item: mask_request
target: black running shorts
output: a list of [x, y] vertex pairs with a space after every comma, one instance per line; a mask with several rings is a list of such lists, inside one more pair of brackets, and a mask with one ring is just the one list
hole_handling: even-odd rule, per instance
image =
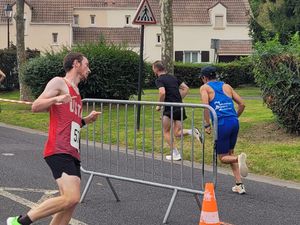
[[55, 180], [61, 177], [62, 175], [62, 173], [67, 173], [65, 174], [76, 176], [80, 178], [81, 178], [80, 163], [80, 161], [74, 157], [68, 154], [57, 154], [46, 157], [45, 160], [46, 162], [50, 168], [55, 179]]
[[[181, 121], [181, 117], [182, 115], [182, 120], [185, 120], [187, 118], [185, 110], [185, 109], [184, 107], [181, 114], [181, 108], [179, 107], [173, 107], [173, 120], [176, 121]], [[164, 111], [163, 114], [165, 116], [169, 117], [171, 120], [171, 111], [170, 107], [166, 106]]]

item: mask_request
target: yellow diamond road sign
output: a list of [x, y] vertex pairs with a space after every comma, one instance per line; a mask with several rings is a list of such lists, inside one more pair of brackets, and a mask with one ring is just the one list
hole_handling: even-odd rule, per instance
[[149, 4], [147, 0], [142, 0], [138, 8], [135, 16], [133, 22], [133, 24], [142, 24], [140, 25], [149, 24], [156, 24], [156, 21], [153, 13]]

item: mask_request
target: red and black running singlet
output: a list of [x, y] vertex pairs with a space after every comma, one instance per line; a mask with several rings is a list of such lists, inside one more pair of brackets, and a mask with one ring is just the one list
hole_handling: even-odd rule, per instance
[[45, 145], [44, 152], [44, 158], [51, 155], [64, 153], [65, 154], [69, 154], [76, 158], [80, 161], [79, 145], [80, 135], [80, 131], [82, 115], [82, 104], [80, 95], [76, 92], [72, 86], [64, 79], [68, 87], [69, 93], [72, 97], [76, 96], [76, 98], [72, 98], [72, 100], [70, 103], [60, 104], [53, 104], [50, 108], [50, 122], [49, 126], [48, 139]]

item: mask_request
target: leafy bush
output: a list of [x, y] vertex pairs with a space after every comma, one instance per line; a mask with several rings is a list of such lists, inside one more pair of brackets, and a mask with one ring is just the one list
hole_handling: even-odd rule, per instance
[[[73, 47], [72, 51], [82, 53], [88, 58], [91, 71], [92, 71], [87, 80], [79, 84], [80, 91], [83, 98], [87, 97], [100, 98], [123, 99], [129, 99], [130, 95], [137, 94], [139, 63], [139, 57], [136, 53], [121, 46], [107, 45], [103, 42], [80, 45]], [[33, 95], [37, 97], [42, 91], [49, 80], [56, 76], [64, 76], [63, 64], [63, 57], [71, 50], [65, 49], [58, 53], [48, 53], [44, 56], [30, 61], [24, 68], [25, 82], [29, 85], [32, 90]]]
[[[242, 60], [227, 63], [217, 63], [212, 65], [217, 68], [218, 78], [226, 83], [230, 84], [232, 87], [236, 87], [242, 84], [254, 84], [253, 67], [252, 60], [248, 57], [240, 59]], [[174, 67], [174, 75], [184, 81], [190, 87], [197, 88], [201, 86], [202, 82], [196, 75], [200, 73], [201, 68], [208, 64], [196, 64], [180, 63], [176, 63]], [[152, 66], [148, 65], [148, 70], [149, 68], [148, 75], [151, 77], [146, 77], [145, 84], [146, 82], [146, 87], [151, 88], [155, 88], [155, 80], [156, 78], [152, 72], [150, 72], [151, 67]]]
[[[6, 76], [5, 80], [1, 83], [0, 88], [2, 90], [10, 91], [11, 90], [19, 88], [19, 84], [17, 66], [17, 57], [16, 46], [12, 45], [9, 49], [1, 49], [0, 52], [0, 68], [6, 75]], [[28, 49], [26, 51], [26, 58], [28, 59], [33, 58], [39, 56], [40, 52], [36, 50]]]
[[255, 45], [256, 51], [254, 57], [255, 63], [254, 73], [255, 71], [255, 78], [262, 91], [264, 101], [277, 117], [279, 123], [290, 132], [300, 134], [300, 53], [300, 38], [298, 34], [296, 34], [288, 45], [282, 45], [277, 37], [263, 44], [259, 42]]

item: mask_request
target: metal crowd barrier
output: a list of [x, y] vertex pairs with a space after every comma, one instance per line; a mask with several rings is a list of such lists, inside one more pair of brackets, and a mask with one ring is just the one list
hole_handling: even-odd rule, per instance
[[[216, 186], [217, 178], [217, 160], [216, 153], [217, 129], [217, 117], [215, 111], [210, 106], [202, 104], [170, 103], [139, 101], [113, 100], [101, 99], [83, 99], [83, 109], [86, 114], [93, 110], [102, 111], [101, 115], [95, 123], [87, 125], [81, 130], [81, 143], [80, 148], [82, 164], [81, 169], [83, 173], [89, 174], [89, 178], [82, 194], [80, 202], [83, 201], [95, 176], [100, 176], [105, 178], [117, 201], [121, 201], [111, 182], [111, 179], [126, 181], [169, 189], [173, 190], [173, 194], [163, 220], [166, 224], [177, 194], [179, 191], [193, 194], [200, 209], [202, 207], [198, 196], [204, 194], [205, 174], [205, 163], [204, 158], [207, 144], [212, 148], [212, 162], [213, 166], [212, 181]], [[181, 113], [181, 121], [185, 129], [194, 129], [196, 126], [201, 132], [202, 144], [192, 135], [184, 138], [182, 129], [180, 137], [172, 138], [170, 143], [175, 143], [176, 138], [177, 147], [182, 157], [182, 161], [174, 161], [172, 156], [170, 161], [165, 160], [165, 154], [172, 154], [172, 149], [165, 143], [162, 118], [163, 114], [163, 109], [159, 113], [155, 109], [156, 106], [171, 106], [171, 122], [173, 118], [173, 107], [180, 107]], [[214, 119], [213, 130], [211, 137], [207, 138], [207, 143], [204, 133], [204, 109], [209, 110]], [[140, 130], [137, 130], [137, 114], [139, 110], [141, 113], [141, 123]], [[189, 119], [183, 120], [182, 114], [184, 108]], [[171, 123], [171, 137], [173, 136], [173, 123]]]

